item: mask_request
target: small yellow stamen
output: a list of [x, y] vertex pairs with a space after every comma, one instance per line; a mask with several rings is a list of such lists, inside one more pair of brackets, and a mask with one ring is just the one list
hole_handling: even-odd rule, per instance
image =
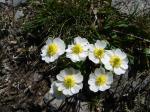
[[64, 84], [66, 88], [71, 88], [75, 86], [75, 79], [73, 75], [69, 75], [65, 77], [64, 80]]
[[83, 52], [83, 49], [81, 45], [80, 44], [76, 44], [75, 46], [74, 44], [74, 48], [73, 46], [72, 50], [74, 54], [78, 54]]
[[58, 51], [58, 45], [54, 43], [53, 43], [49, 45], [48, 48], [48, 54], [51, 56], [55, 55]]
[[101, 59], [104, 55], [104, 49], [100, 48], [96, 48], [95, 47], [94, 52], [95, 57]]
[[96, 80], [96, 84], [97, 86], [101, 86], [105, 84], [106, 84], [107, 78], [108, 77], [104, 74], [100, 74], [102, 75], [97, 76]]
[[110, 60], [110, 64], [115, 68], [117, 68], [121, 66], [122, 61], [120, 57], [115, 55], [111, 57]]

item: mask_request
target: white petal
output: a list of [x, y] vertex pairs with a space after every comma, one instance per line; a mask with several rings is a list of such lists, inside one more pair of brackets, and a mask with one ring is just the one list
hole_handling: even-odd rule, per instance
[[53, 42], [53, 38], [49, 37], [46, 41], [46, 44], [51, 44]]
[[79, 89], [75, 88], [71, 88], [71, 92], [74, 94], [78, 93], [79, 91]]
[[88, 44], [83, 46], [83, 50], [84, 52], [88, 52], [89, 48]]
[[54, 81], [51, 85], [51, 87], [49, 92], [50, 94], [54, 94], [54, 89], [56, 86]]
[[41, 52], [41, 56], [46, 56], [47, 54], [47, 49], [48, 45], [47, 45], [43, 46], [43, 48], [41, 50], [42, 54]]
[[59, 58], [59, 55], [57, 54], [55, 55], [50, 57], [50, 62], [54, 62], [55, 60]]
[[93, 52], [95, 47], [93, 44], [89, 44], [89, 51]]
[[74, 62], [80, 61], [80, 59], [78, 55], [72, 54], [66, 54], [66, 57], [69, 58]]
[[53, 62], [57, 59], [58, 59], [59, 56], [57, 55], [53, 55], [55, 56], [46, 56], [42, 57], [42, 61], [43, 60], [47, 63]]
[[89, 78], [88, 83], [90, 86], [95, 85], [95, 79], [93, 78], [94, 79], [90, 79]]
[[81, 42], [81, 44], [86, 45], [90, 44], [89, 43], [87, 39], [85, 38], [83, 38]]
[[93, 59], [90, 60], [92, 61], [96, 64], [99, 64], [100, 62], [100, 60], [95, 58], [96, 59], [91, 60]]
[[64, 54], [65, 53], [65, 49], [61, 48], [63, 49], [59, 49], [58, 54], [59, 56]]
[[80, 74], [76, 74], [78, 75], [74, 75], [75, 79], [77, 83], [81, 83], [83, 80], [83, 76]]
[[107, 75], [108, 77], [107, 84], [111, 84], [113, 81], [113, 76], [112, 72], [108, 72]]
[[87, 52], [83, 52], [79, 54], [79, 57], [82, 58], [86, 58], [88, 54]]
[[57, 80], [62, 81], [64, 80], [64, 76], [60, 74], [59, 74], [56, 76]]
[[47, 63], [54, 62], [55, 60], [56, 59], [46, 56], [41, 58], [43, 59], [41, 60], [43, 60]]
[[104, 40], [100, 41], [101, 40], [97, 40], [95, 44], [96, 48], [105, 48], [107, 44], [106, 43]]
[[[63, 78], [64, 80], [64, 77], [68, 74], [69, 74], [67, 69], [63, 69], [65, 70], [61, 70], [60, 72], [56, 77], [58, 76], [59, 78]], [[58, 78], [57, 79], [59, 80]], [[60, 80], [60, 81], [61, 81], [62, 80]]]
[[79, 37], [76, 37], [74, 40], [75, 44], [79, 43], [80, 44], [85, 45], [89, 44], [87, 40], [87, 39]]
[[86, 59], [86, 57], [79, 57], [79, 61], [85, 61]]
[[94, 54], [92, 53], [94, 52], [89, 52], [88, 55], [89, 59], [91, 59], [91, 60], [95, 58]]
[[72, 93], [75, 94], [79, 92], [79, 90], [83, 88], [83, 84], [82, 83], [79, 85], [75, 85], [75, 87], [73, 88], [71, 88]]
[[114, 68], [114, 72], [116, 75], [120, 75], [125, 73], [125, 70], [120, 68]]
[[109, 56], [113, 56], [115, 51], [116, 50], [105, 50], [106, 52], [105, 53]]
[[110, 88], [110, 86], [108, 85], [102, 85], [104, 86], [100, 86], [99, 89], [100, 91], [104, 91]]
[[71, 91], [72, 90], [66, 89], [65, 89], [62, 91], [64, 95], [70, 96], [73, 95]]
[[100, 63], [100, 60], [96, 58], [95, 57], [93, 53], [89, 53], [89, 59], [95, 63], [96, 64]]
[[49, 92], [52, 96], [54, 93], [52, 86], [49, 91]]
[[107, 55], [109, 54], [104, 54], [104, 56], [105, 57], [101, 58], [101, 62], [104, 64], [108, 64], [110, 59], [111, 58]]
[[75, 38], [74, 39], [74, 43], [76, 44], [81, 42], [82, 38], [79, 36]]
[[43, 51], [41, 54], [42, 57], [46, 56], [47, 54], [48, 53]]
[[66, 46], [65, 45], [64, 41], [59, 38], [56, 38], [52, 41], [55, 43], [59, 46], [59, 54], [62, 55], [65, 51]]
[[65, 89], [66, 89], [63, 84], [64, 83], [56, 83], [56, 87], [57, 86], [59, 91], [61, 91]]
[[68, 48], [66, 50], [67, 53], [72, 53], [72, 49], [73, 45], [68, 45]]
[[71, 59], [72, 55], [75, 55], [71, 53], [66, 53], [66, 57], [70, 59]]
[[96, 79], [96, 75], [95, 77], [94, 73], [91, 73], [89, 77], [91, 79]]
[[48, 59], [45, 59], [48, 57], [44, 56], [43, 55], [42, 60], [45, 61], [46, 63], [50, 63], [48, 61]]
[[112, 71], [113, 69], [113, 67], [109, 64], [105, 64], [105, 68], [108, 70]]
[[97, 86], [93, 85], [88, 87], [90, 88], [89, 89], [94, 92], [97, 92], [99, 88]]
[[127, 63], [127, 65], [129, 61], [128, 58], [124, 58], [126, 59], [123, 59], [123, 62]]
[[127, 63], [123, 61], [121, 65], [121, 68], [126, 69], [128, 69], [128, 64]]
[[123, 59], [125, 59], [127, 57], [126, 54], [119, 49], [117, 49], [115, 50], [115, 54], [116, 54]]
[[83, 84], [81, 83], [78, 84], [77, 85], [76, 83], [75, 88], [80, 90], [81, 89], [83, 88]]
[[63, 40], [59, 38], [56, 38], [52, 41], [58, 45], [60, 45], [60, 44], [64, 47], [65, 44]]

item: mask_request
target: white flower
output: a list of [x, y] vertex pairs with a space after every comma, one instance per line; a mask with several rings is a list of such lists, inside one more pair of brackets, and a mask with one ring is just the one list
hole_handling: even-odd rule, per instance
[[88, 83], [90, 87], [89, 87], [91, 91], [96, 92], [100, 91], [104, 91], [110, 88], [110, 85], [113, 81], [113, 74], [110, 72], [105, 72], [105, 69], [101, 67], [102, 68], [99, 68], [95, 69], [95, 72], [90, 74], [89, 78]]
[[83, 83], [82, 85], [83, 77], [81, 74], [81, 72], [72, 68], [67, 68], [61, 71], [60, 72], [57, 76], [57, 80], [58, 80], [56, 84], [56, 87], [57, 85], [59, 91], [62, 91], [63, 94], [67, 96], [70, 96], [79, 92], [79, 90], [83, 88]]
[[56, 99], [60, 99], [64, 100], [65, 98], [65, 96], [61, 93], [63, 92], [59, 91], [57, 86], [56, 85], [56, 81], [55, 81], [51, 84], [51, 88], [49, 92], [51, 96], [55, 97]]
[[74, 43], [72, 45], [68, 45], [68, 49], [66, 51], [66, 57], [69, 58], [74, 62], [80, 61], [84, 61], [86, 58], [88, 54], [88, 47], [89, 43], [88, 43], [87, 39], [79, 37], [77, 37], [74, 39]]
[[53, 62], [57, 59], [58, 59], [59, 56], [63, 54], [64, 54], [66, 46], [65, 45], [64, 41], [59, 38], [51, 39], [53, 38], [48, 38], [48, 41], [47, 39], [46, 44], [41, 50], [42, 54], [41, 52], [42, 60], [43, 60], [47, 63]]
[[100, 63], [101, 61], [101, 59], [103, 59], [105, 54], [105, 50], [104, 49], [106, 46], [107, 45], [105, 41], [103, 40], [101, 41], [99, 40], [98, 39], [94, 45], [92, 44], [89, 45], [89, 59], [95, 63], [96, 64]]
[[125, 73], [126, 69], [128, 69], [128, 62], [127, 55], [119, 49], [115, 49], [117, 50], [108, 50], [106, 53], [106, 54], [102, 60], [103, 64], [104, 64], [106, 69], [112, 71], [114, 71], [115, 74], [120, 75]]

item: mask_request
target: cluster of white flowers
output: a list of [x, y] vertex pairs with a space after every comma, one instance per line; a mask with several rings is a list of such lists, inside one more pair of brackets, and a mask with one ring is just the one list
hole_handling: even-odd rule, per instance
[[[107, 41], [101, 40], [103, 41], [97, 40], [95, 44], [89, 44], [88, 40], [84, 38], [78, 37], [76, 37], [71, 45], [68, 45], [67, 50], [64, 41], [59, 38], [55, 38], [55, 39], [50, 38], [46, 41], [46, 45], [42, 48], [41, 52], [42, 60], [43, 60], [47, 63], [53, 62], [66, 52], [66, 57], [71, 59], [70, 60], [73, 62], [84, 61], [88, 56], [89, 60], [90, 60], [96, 64], [100, 64], [100, 68], [96, 68], [94, 72], [90, 74], [88, 82], [89, 86], [89, 89], [94, 92], [100, 91], [104, 91], [110, 88], [110, 86], [113, 81], [113, 71], [116, 75], [120, 75], [125, 73], [128, 68], [128, 62], [127, 55], [122, 51], [120, 49], [106, 50], [107, 45]], [[63, 70], [57, 75], [57, 81], [53, 82], [51, 86], [50, 93], [53, 96], [59, 99], [60, 98], [65, 98], [65, 96], [70, 96], [78, 93], [83, 87], [82, 80], [83, 82], [83, 76], [80, 71], [76, 70], [72, 68], [67, 68]], [[104, 68], [101, 66], [103, 63], [104, 67]]]

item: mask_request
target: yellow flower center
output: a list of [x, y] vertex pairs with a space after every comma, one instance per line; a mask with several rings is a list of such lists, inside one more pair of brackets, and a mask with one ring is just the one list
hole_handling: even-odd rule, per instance
[[120, 57], [115, 55], [111, 57], [110, 60], [110, 64], [115, 68], [117, 68], [121, 66], [122, 61]]
[[97, 76], [96, 80], [96, 84], [97, 86], [101, 86], [105, 84], [106, 84], [107, 78], [108, 77], [104, 74], [100, 74], [102, 75]]
[[83, 52], [83, 48], [82, 48], [81, 44], [77, 44], [73, 46], [75, 47], [72, 48], [72, 50], [74, 54], [78, 54]]
[[54, 43], [53, 43], [49, 45], [48, 48], [48, 54], [51, 56], [55, 55], [58, 51], [58, 45]]
[[104, 55], [104, 49], [100, 48], [96, 48], [95, 47], [94, 52], [95, 57], [101, 59]]
[[66, 88], [71, 88], [75, 86], [75, 80], [73, 75], [69, 75], [65, 77], [64, 80], [64, 84]]

